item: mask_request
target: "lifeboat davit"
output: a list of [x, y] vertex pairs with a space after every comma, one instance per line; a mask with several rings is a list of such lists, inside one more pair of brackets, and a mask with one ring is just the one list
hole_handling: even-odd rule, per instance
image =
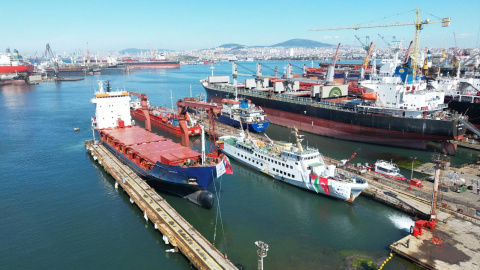
[[377, 99], [377, 95], [376, 92], [372, 92], [370, 93], [363, 93], [361, 96], [362, 99], [367, 100], [375, 100]]

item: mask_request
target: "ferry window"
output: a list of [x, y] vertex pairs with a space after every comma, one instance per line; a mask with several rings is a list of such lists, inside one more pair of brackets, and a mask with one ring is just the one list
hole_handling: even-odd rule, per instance
[[293, 167], [294, 166], [290, 165], [290, 168], [293, 169]]

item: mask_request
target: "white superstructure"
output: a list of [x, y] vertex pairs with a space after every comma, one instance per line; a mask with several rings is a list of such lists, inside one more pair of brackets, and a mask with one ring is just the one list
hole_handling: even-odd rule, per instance
[[107, 84], [107, 90], [106, 92], [103, 86], [103, 81], [99, 81], [99, 90], [95, 92], [95, 97], [91, 99], [91, 102], [96, 104], [95, 116], [97, 128], [99, 129], [110, 128], [118, 127], [122, 121], [125, 126], [130, 126], [132, 122], [130, 111], [130, 101], [131, 99], [127, 91], [110, 91], [110, 88]]
[[242, 131], [238, 136], [224, 136], [220, 138], [220, 142], [223, 142], [223, 152], [232, 158], [248, 165], [277, 179], [302, 188], [351, 202], [368, 186], [367, 182], [363, 179], [350, 174], [347, 172], [337, 170], [335, 165], [327, 165], [318, 149], [302, 146], [300, 136], [296, 130], [294, 133], [297, 139], [297, 144], [282, 142], [266, 142], [254, 139], [247, 135]]

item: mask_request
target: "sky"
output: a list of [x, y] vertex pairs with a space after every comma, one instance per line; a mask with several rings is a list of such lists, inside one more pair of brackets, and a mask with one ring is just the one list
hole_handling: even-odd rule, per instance
[[340, 1], [307, 0], [297, 1], [241, 0], [233, 1], [201, 0], [193, 1], [187, 0], [167, 1], [125, 0], [39, 1], [21, 0], [23, 1], [0, 0], [0, 51], [7, 47], [18, 49], [21, 53], [43, 55], [46, 43], [49, 43], [53, 51], [59, 54], [80, 51], [85, 52], [88, 41], [90, 52], [116, 51], [128, 48], [149, 48], [149, 44], [155, 49], [192, 50], [211, 48], [228, 43], [236, 43], [244, 45], [271, 45], [295, 38], [308, 39], [331, 44], [361, 45], [354, 36], [358, 35], [364, 43], [366, 35], [378, 46], [387, 46], [377, 35], [383, 35], [388, 42], [395, 36], [404, 39], [404, 47], [413, 39], [414, 25], [354, 30], [308, 31], [312, 28], [415, 21], [415, 9], [420, 8], [422, 20], [438, 21], [445, 17], [451, 17], [450, 27], [443, 28], [440, 23], [425, 25], [420, 38], [421, 47], [452, 47], [469, 48], [479, 46], [480, 20], [480, 0], [446, 1], [442, 0], [432, 1], [417, 0], [391, 1], [386, 0]]

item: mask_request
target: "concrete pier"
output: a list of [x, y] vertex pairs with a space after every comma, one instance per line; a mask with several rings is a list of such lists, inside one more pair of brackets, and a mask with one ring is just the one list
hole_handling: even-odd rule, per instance
[[237, 269], [234, 265], [185, 220], [160, 196], [144, 181], [127, 166], [120, 161], [101, 144], [96, 144], [92, 141], [86, 141], [85, 146], [91, 154], [115, 180], [124, 190], [130, 197], [131, 202], [136, 204], [144, 213], [145, 218], [151, 221], [154, 225], [162, 234], [168, 238], [168, 242], [177, 250], [183, 253], [190, 261], [193, 266], [198, 269]]
[[[392, 251], [401, 256], [416, 263], [426, 269], [449, 269], [476, 270], [480, 268], [480, 255], [478, 251], [480, 247], [480, 226], [474, 224], [468, 221], [452, 218], [444, 222], [437, 223], [433, 232], [427, 229], [423, 230], [424, 234], [420, 236], [416, 237], [411, 234], [400, 240], [392, 244], [390, 247]], [[433, 237], [441, 239], [441, 245], [435, 244], [432, 240]]]

